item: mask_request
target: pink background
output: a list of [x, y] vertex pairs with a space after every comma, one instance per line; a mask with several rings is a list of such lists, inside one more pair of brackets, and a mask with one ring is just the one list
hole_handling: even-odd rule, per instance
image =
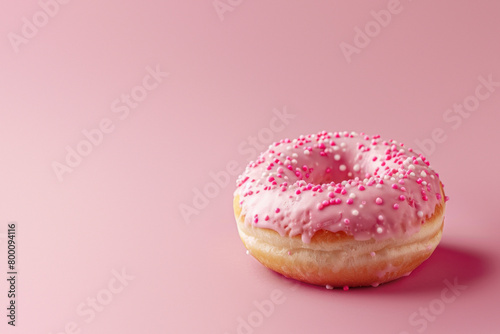
[[[1, 157], [0, 220], [0, 316], [2, 333], [328, 333], [493, 333], [498, 326], [499, 284], [498, 163], [500, 86], [471, 113], [447, 123], [443, 118], [446, 110], [474, 95], [480, 76], [500, 82], [499, 1], [401, 1], [396, 13], [348, 63], [340, 47], [342, 42], [354, 45], [355, 27], [378, 29], [371, 12], [388, 9], [388, 1], [221, 1], [231, 8], [219, 17], [211, 1], [74, 1], [51, 8], [53, 16], [44, 22], [38, 1], [3, 2], [0, 11], [0, 146]], [[249, 136], [260, 138], [259, 144], [319, 131], [354, 130], [393, 138], [414, 147], [438, 127], [446, 137], [428, 157], [441, 175], [449, 197], [443, 241], [432, 257], [409, 277], [377, 288], [334, 290], [294, 283], [270, 271], [247, 255], [237, 233], [232, 210], [235, 175], [214, 190], [215, 194], [186, 220], [179, 208], [192, 205], [196, 190], [210, 189], [211, 172], [223, 175], [232, 160], [240, 172], [249, 159]], [[6, 239], [6, 225], [12, 221], [18, 222], [18, 318], [16, 327], [6, 326]], [[102, 119], [109, 119], [115, 127], [60, 183], [52, 167], [54, 160], [64, 164], [67, 145], [74, 149], [85, 138], [81, 131], [97, 128]], [[143, 83], [148, 67], [169, 73], [123, 121], [111, 108], [113, 102]], [[9, 40], [10, 32], [22, 36], [23, 16], [32, 21], [33, 14], [45, 25], [15, 50]], [[274, 110], [285, 109], [295, 117], [277, 131], [269, 132]], [[77, 308], [93, 297], [107, 303], [92, 317], [79, 315]], [[452, 302], [441, 301], [445, 280], [466, 286]], [[119, 293], [110, 294], [109, 284], [116, 284], [113, 269], [132, 276]], [[282, 293], [276, 304], [263, 313], [254, 305]], [[419, 313], [430, 308], [427, 319]], [[241, 325], [239, 317], [254, 324]]]

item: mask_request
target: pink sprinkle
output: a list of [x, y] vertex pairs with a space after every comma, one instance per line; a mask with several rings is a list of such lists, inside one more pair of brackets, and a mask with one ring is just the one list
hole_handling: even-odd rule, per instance
[[399, 198], [400, 201], [405, 201], [406, 197], [404, 195], [400, 195]]
[[406, 191], [406, 188], [405, 187], [401, 187], [400, 190], [402, 191]]
[[325, 200], [322, 202], [323, 206], [328, 206], [330, 204], [328, 200]]
[[420, 178], [418, 178], [416, 182], [419, 184], [420, 184], [424, 181]]
[[394, 189], [398, 189], [398, 185], [397, 184], [393, 184], [392, 187]]
[[354, 199], [351, 198], [347, 199], [347, 204], [351, 205], [352, 203], [353, 205], [353, 200]]
[[332, 206], [333, 205], [335, 204], [335, 199], [330, 199], [329, 202]]
[[336, 196], [335, 195], [333, 192], [329, 192], [328, 195], [331, 199], [332, 198]]
[[258, 223], [258, 217], [255, 217], [254, 220], [255, 223]]
[[347, 285], [343, 287], [344, 292], [345, 291], [349, 290], [349, 287]]
[[303, 171], [307, 171], [308, 169], [309, 168], [305, 165], [303, 165], [302, 168]]
[[331, 169], [330, 168], [326, 168], [326, 171], [324, 172], [329, 173], [331, 172]]
[[280, 212], [280, 209], [278, 208], [276, 208], [275, 212], [278, 213]]
[[282, 167], [280, 167], [277, 169], [278, 173], [282, 174], [284, 171]]
[[425, 195], [421, 198], [425, 201], [428, 201], [428, 197]]
[[357, 188], [361, 191], [365, 190], [365, 187], [362, 185], [361, 185]]
[[335, 193], [339, 193], [343, 190], [340, 188], [336, 188], [335, 191]]
[[269, 220], [269, 216], [267, 215], [266, 214], [265, 221], [268, 221]]
[[297, 191], [296, 191], [297, 196], [298, 195], [302, 192], [298, 189]]
[[343, 195], [347, 194], [347, 193], [346, 189], [342, 189], [341, 194]]
[[397, 204], [394, 204], [393, 208], [396, 210], [399, 209], [399, 204], [395, 203]]
[[323, 204], [322, 203], [318, 203], [317, 208], [320, 210], [324, 209], [323, 208]]
[[339, 198], [336, 198], [335, 200], [335, 204], [341, 204], [342, 202], [343, 201]]
[[445, 200], [446, 202], [449, 201], [449, 196], [445, 196]]
[[378, 197], [375, 202], [377, 203], [375, 204], [382, 205], [383, 203], [383, 202], [382, 198]]
[[344, 218], [344, 222], [346, 225], [350, 223], [350, 220], [346, 218], [345, 220]]
[[372, 161], [376, 161], [378, 158], [377, 157], [373, 157], [372, 160]]
[[404, 179], [399, 179], [399, 181], [397, 181], [401, 184], [404, 184]]

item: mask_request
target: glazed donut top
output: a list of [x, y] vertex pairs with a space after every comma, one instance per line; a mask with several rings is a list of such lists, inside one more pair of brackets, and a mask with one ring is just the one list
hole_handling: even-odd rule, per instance
[[384, 141], [377, 136], [345, 132], [323, 132], [292, 139], [285, 139], [273, 144], [254, 161], [250, 162], [243, 173], [238, 177], [235, 196], [239, 196], [239, 204], [246, 223], [256, 227], [274, 230], [283, 236], [301, 235], [303, 242], [309, 243], [313, 235], [319, 230], [338, 232], [342, 231], [358, 240], [398, 238], [412, 235], [420, 230], [420, 225], [433, 215], [437, 205], [443, 204], [445, 200], [438, 175], [430, 166], [426, 158], [394, 140]]

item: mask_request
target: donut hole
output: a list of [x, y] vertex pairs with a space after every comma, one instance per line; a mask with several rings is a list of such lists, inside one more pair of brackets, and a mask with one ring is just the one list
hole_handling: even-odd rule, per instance
[[330, 184], [333, 183], [337, 184], [342, 182], [347, 181], [353, 178], [353, 173], [347, 170], [341, 172], [337, 167], [337, 171], [332, 167], [330, 167], [330, 171], [328, 173], [325, 169], [323, 172], [319, 171], [311, 176], [310, 182], [316, 185]]
[[364, 179], [367, 173], [372, 173], [370, 165], [365, 162], [357, 152], [349, 150], [342, 151], [338, 150], [338, 153], [325, 155], [319, 155], [324, 152], [310, 153], [306, 155], [298, 156], [297, 160], [292, 169], [289, 168], [288, 176], [291, 177], [291, 181], [303, 180], [308, 183], [316, 185], [334, 184], [338, 184], [344, 181], [354, 180], [355, 178]]

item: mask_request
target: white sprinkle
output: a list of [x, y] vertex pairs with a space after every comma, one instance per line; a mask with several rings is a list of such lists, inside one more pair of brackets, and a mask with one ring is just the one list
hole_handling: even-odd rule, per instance
[[382, 188], [382, 185], [380, 184], [376, 184], [376, 188]]
[[428, 182], [424, 181], [423, 180], [422, 185], [426, 186], [428, 184], [426, 183]]
[[333, 288], [334, 287], [330, 285], [326, 285], [326, 289], [332, 290]]
[[422, 211], [418, 211], [417, 213], [418, 217], [422, 218], [424, 214], [423, 213]]
[[345, 147], [346, 145], [346, 143], [345, 142], [341, 142], [340, 145], [341, 147]]
[[354, 175], [350, 172], [348, 172], [348, 177], [352, 177]]
[[246, 255], [249, 255], [250, 253], [248, 249], [246, 252]]
[[344, 171], [348, 168], [344, 165], [340, 165], [339, 168], [340, 171]]
[[292, 159], [292, 164], [297, 164], [297, 160], [296, 159]]
[[337, 146], [333, 146], [333, 150], [335, 151], [339, 150], [339, 147]]
[[297, 158], [298, 156], [298, 154], [297, 153], [293, 153], [292, 156], [292, 158]]
[[357, 210], [352, 210], [352, 214], [355, 216], [358, 216], [359, 215], [359, 211]]
[[412, 163], [408, 168], [408, 169], [413, 170], [415, 169], [415, 167]]
[[390, 180], [392, 181], [396, 181], [397, 180], [393, 177], [392, 176]]
[[377, 230], [377, 233], [381, 234], [383, 232], [383, 228], [381, 227], [377, 227], [376, 232]]
[[285, 149], [290, 150], [293, 148], [291, 146], [286, 146], [288, 147]]
[[305, 155], [309, 155], [310, 154], [309, 150], [305, 150], [304, 153]]
[[376, 255], [376, 253], [372, 251], [371, 254], [370, 252], [371, 257], [375, 257]]
[[341, 159], [341, 156], [339, 154], [335, 154], [337, 155], [334, 155], [334, 160], [336, 160], [337, 161]]
[[422, 171], [420, 175], [422, 176], [420, 177], [426, 177], [427, 175], [425, 171]]
[[356, 198], [356, 194], [355, 193], [351, 193], [350, 192], [349, 197], [353, 199]]
[[379, 221], [383, 221], [384, 219], [385, 218], [381, 215], [379, 215], [378, 218]]
[[357, 172], [361, 169], [360, 168], [359, 164], [355, 164], [353, 167], [353, 169], [356, 173]]
[[413, 171], [412, 173], [411, 171], [410, 176], [415, 177], [416, 175]]

